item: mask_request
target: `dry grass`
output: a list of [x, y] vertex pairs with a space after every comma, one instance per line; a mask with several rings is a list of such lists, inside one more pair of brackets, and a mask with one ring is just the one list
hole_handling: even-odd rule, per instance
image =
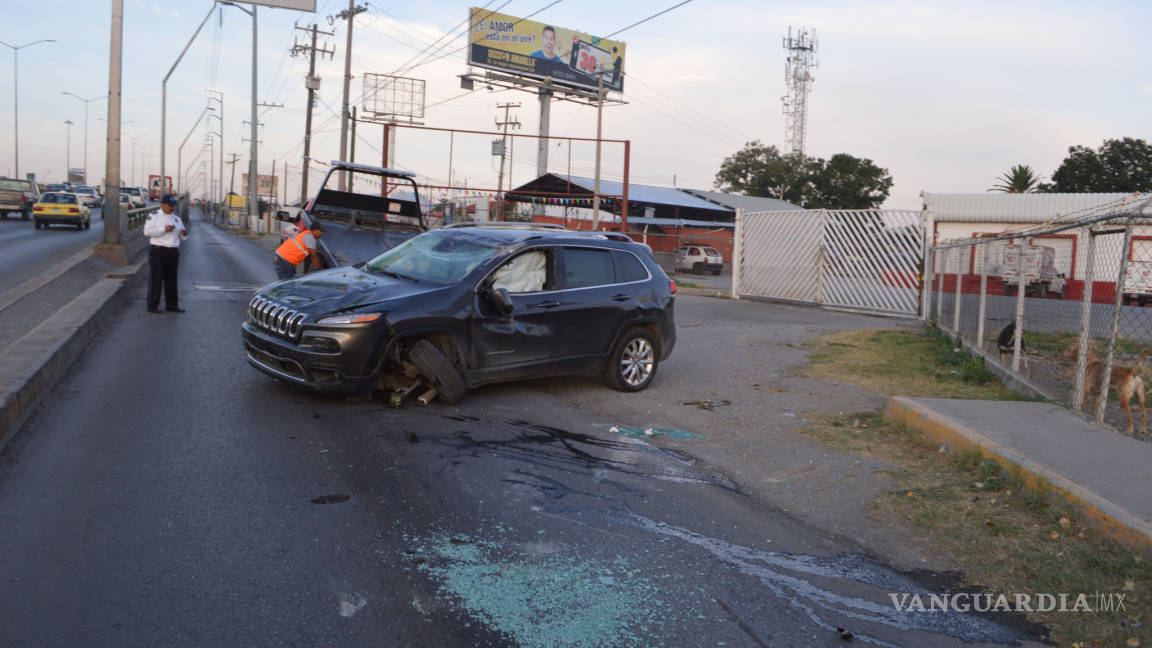
[[[1145, 555], [1117, 543], [1089, 527], [1073, 507], [1048, 492], [1025, 490], [1021, 475], [1002, 471], [996, 463], [981, 460], [977, 453], [947, 453], [899, 425], [885, 423], [877, 412], [814, 420], [805, 433], [827, 445], [885, 461], [896, 467], [889, 473], [898, 486], [880, 496], [872, 505], [871, 516], [889, 526], [908, 526], [961, 567], [966, 584], [996, 593], [1125, 593], [1125, 612], [1110, 613], [1030, 613], [1029, 618], [1051, 629], [1053, 641], [1066, 646], [1152, 646], [1152, 606], [1152, 566]], [[815, 339], [806, 375], [855, 384], [885, 395], [1006, 400], [1020, 399], [985, 370], [982, 360], [955, 351], [949, 339], [937, 335], [885, 330], [843, 332]], [[1065, 340], [1042, 340], [1058, 347]]]
[[1003, 473], [995, 463], [981, 460], [975, 453], [948, 454], [898, 425], [885, 423], [879, 413], [865, 413], [838, 419], [821, 418], [806, 430], [809, 435], [833, 447], [884, 460], [898, 467], [889, 474], [899, 485], [873, 502], [872, 517], [888, 525], [911, 525], [937, 549], [960, 565], [966, 584], [995, 593], [1124, 593], [1127, 611], [1116, 613], [1031, 613], [1029, 618], [1050, 628], [1053, 640], [1064, 646], [1126, 646], [1132, 638], [1147, 646], [1152, 644], [1152, 629], [1140, 624], [1152, 624], [1152, 564], [1141, 554], [1118, 544], [1089, 527], [1074, 508], [1046, 492], [1026, 491], [1019, 475]]

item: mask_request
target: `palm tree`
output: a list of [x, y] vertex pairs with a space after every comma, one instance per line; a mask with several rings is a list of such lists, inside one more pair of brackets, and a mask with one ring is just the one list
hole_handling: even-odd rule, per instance
[[1028, 165], [1013, 165], [1008, 172], [998, 178], [1000, 184], [995, 185], [986, 191], [996, 191], [1006, 193], [1030, 193], [1036, 190], [1040, 180]]

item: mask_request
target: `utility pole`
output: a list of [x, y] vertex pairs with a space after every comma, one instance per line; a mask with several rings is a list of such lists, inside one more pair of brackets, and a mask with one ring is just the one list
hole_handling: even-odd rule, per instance
[[[354, 105], [351, 109], [350, 125], [350, 148], [348, 161], [355, 163], [356, 134], [357, 121], [356, 116], [356, 108]], [[350, 192], [353, 189], [349, 188]]]
[[67, 126], [66, 130], [67, 134], [66, 139], [66, 163], [65, 167], [66, 173], [66, 180], [70, 180], [70, 172], [71, 168], [70, 163], [70, 127], [75, 124], [71, 120], [67, 120], [63, 123]]
[[[235, 175], [235, 169], [237, 160], [239, 156], [237, 153], [231, 153], [232, 159], [226, 163], [231, 166], [231, 174], [230, 185], [227, 198], [225, 201], [225, 215], [230, 211], [230, 206], [231, 196], [234, 195]], [[224, 223], [229, 224], [230, 220]]]
[[604, 71], [602, 68], [597, 71], [598, 82], [597, 99], [597, 129], [596, 142], [594, 192], [593, 218], [592, 229], [597, 230], [599, 226], [600, 218], [600, 183], [601, 161], [602, 118], [604, 97], [605, 93], [603, 82]]
[[[309, 53], [309, 71], [304, 84], [308, 90], [303, 159], [304, 170], [302, 180], [300, 205], [305, 204], [308, 198], [308, 172], [310, 161], [312, 120], [315, 92], [319, 90], [320, 84], [320, 78], [315, 75], [316, 54], [327, 55], [330, 60], [334, 54], [334, 49], [329, 49], [327, 45], [322, 48], [317, 48], [317, 34], [322, 34], [332, 36], [334, 32], [320, 32], [314, 23], [309, 29], [296, 27], [297, 30], [311, 32], [311, 45], [305, 45], [295, 43], [290, 54], [295, 57], [305, 52]], [[287, 200], [287, 192], [284, 199]]]
[[[220, 121], [220, 131], [218, 135], [220, 143], [218, 175], [220, 183], [219, 200], [223, 202], [222, 176], [223, 178], [224, 134], [224, 96], [222, 91], [206, 90], [206, 94], [219, 95], [219, 97], [209, 97], [209, 101], [214, 100], [218, 101], [220, 106], [219, 114], [213, 115]], [[221, 22], [222, 20], [222, 12], [221, 14]], [[212, 200], [215, 201], [215, 196]]]
[[104, 194], [113, 200], [103, 208], [105, 223], [101, 244], [96, 247], [97, 253], [107, 260], [122, 255], [123, 265], [128, 265], [127, 253], [122, 243], [119, 198], [121, 183], [121, 93], [123, 12], [123, 0], [112, 0], [110, 32], [109, 77], [109, 91], [106, 117], [107, 127], [106, 133]]
[[[345, 161], [348, 150], [349, 110], [349, 95], [350, 91], [352, 47], [354, 18], [358, 14], [367, 10], [366, 6], [356, 6], [355, 0], [349, 0], [349, 10], [341, 11], [338, 17], [348, 21], [342, 106], [341, 115], [341, 130], [340, 151], [341, 161]], [[340, 191], [346, 191], [347, 174], [342, 173], [340, 177]]]
[[496, 127], [503, 127], [503, 136], [501, 141], [500, 152], [501, 161], [498, 179], [498, 188], [497, 195], [499, 214], [502, 221], [504, 214], [503, 185], [504, 169], [507, 148], [508, 128], [510, 126], [519, 129], [521, 125], [518, 119], [510, 119], [510, 109], [521, 107], [521, 103], [507, 103], [503, 104], [498, 104], [497, 108], [505, 110], [504, 122], [496, 121]]

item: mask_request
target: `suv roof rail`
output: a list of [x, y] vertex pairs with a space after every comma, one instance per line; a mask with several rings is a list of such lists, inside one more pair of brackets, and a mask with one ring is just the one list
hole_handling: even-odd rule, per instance
[[469, 228], [469, 227], [482, 228], [532, 229], [564, 230], [568, 229], [560, 225], [543, 223], [500, 222], [461, 222], [444, 225], [443, 228]]
[[577, 230], [571, 232], [571, 235], [595, 238], [601, 238], [611, 240], [626, 242], [636, 242], [625, 234], [616, 232], [590, 231], [581, 231]]

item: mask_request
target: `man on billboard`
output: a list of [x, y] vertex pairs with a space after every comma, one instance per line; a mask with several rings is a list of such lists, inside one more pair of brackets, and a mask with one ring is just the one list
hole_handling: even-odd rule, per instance
[[556, 36], [555, 29], [551, 26], [543, 26], [541, 41], [542, 39], [542, 48], [532, 53], [530, 57], [552, 61], [563, 64], [564, 60], [555, 52]]

